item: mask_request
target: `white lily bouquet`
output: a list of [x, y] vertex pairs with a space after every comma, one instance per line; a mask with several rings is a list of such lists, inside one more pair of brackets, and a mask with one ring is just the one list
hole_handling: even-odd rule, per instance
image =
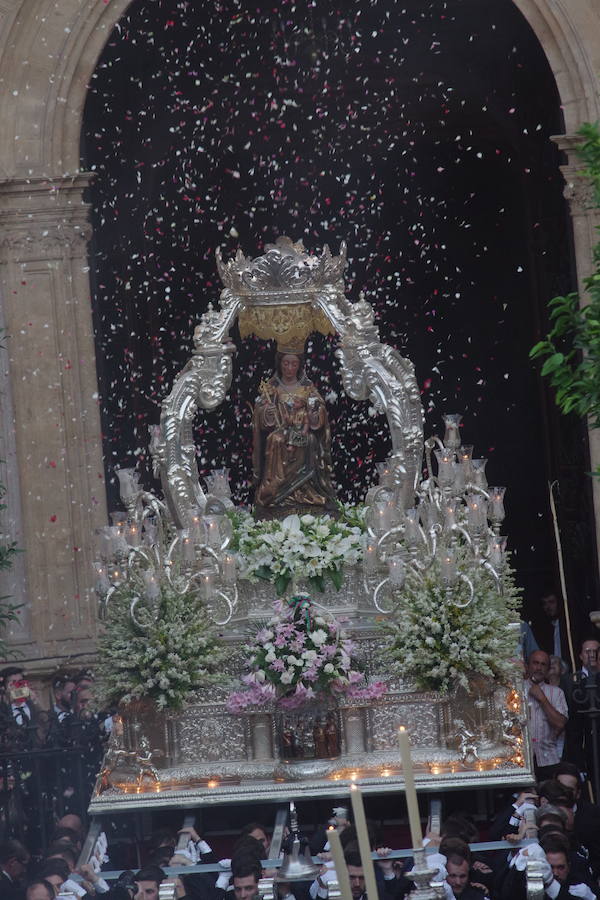
[[282, 520], [269, 520], [255, 521], [249, 513], [242, 513], [238, 511], [233, 522], [235, 542], [240, 566], [240, 577], [253, 582], [264, 580], [274, 584], [277, 594], [282, 596], [292, 581], [305, 578], [312, 588], [323, 592], [328, 578], [339, 591], [343, 580], [343, 567], [357, 564], [362, 558], [362, 530], [360, 514], [356, 513], [353, 518], [354, 525], [346, 518], [335, 519], [327, 515], [320, 516], [291, 514]]

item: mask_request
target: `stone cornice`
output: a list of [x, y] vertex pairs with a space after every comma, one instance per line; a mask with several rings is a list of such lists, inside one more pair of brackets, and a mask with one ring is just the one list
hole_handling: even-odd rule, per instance
[[89, 206], [83, 199], [83, 192], [92, 177], [88, 172], [59, 179], [39, 178], [15, 179], [0, 184], [0, 258], [3, 262], [64, 257], [85, 257], [92, 230], [89, 221]]

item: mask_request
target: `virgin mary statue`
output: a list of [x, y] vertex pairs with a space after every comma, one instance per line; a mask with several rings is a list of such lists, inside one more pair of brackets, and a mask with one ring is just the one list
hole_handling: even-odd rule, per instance
[[267, 517], [296, 512], [331, 512], [336, 508], [335, 496], [331, 481], [330, 429], [325, 402], [304, 372], [304, 354], [296, 348], [280, 347], [276, 355], [276, 371], [268, 380], [261, 383], [259, 396], [254, 407], [253, 424], [253, 469], [255, 488], [255, 503], [258, 514]]

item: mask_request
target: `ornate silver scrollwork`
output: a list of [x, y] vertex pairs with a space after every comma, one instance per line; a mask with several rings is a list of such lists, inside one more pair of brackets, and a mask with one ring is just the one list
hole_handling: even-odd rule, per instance
[[197, 508], [204, 512], [207, 498], [199, 483], [195, 447], [192, 430], [195, 417], [200, 409], [213, 410], [221, 404], [231, 384], [232, 372], [232, 356], [235, 350], [228, 333], [235, 321], [241, 300], [230, 295], [221, 297], [221, 308], [215, 311], [211, 305], [194, 331], [194, 354], [178, 376], [170, 393], [163, 403], [161, 415], [161, 437], [153, 436], [153, 461], [159, 469], [165, 499], [177, 528], [189, 527], [190, 509]]
[[199, 483], [192, 431], [193, 421], [199, 409], [214, 409], [222, 402], [231, 383], [231, 356], [235, 349], [227, 336], [241, 308], [309, 304], [323, 314], [340, 336], [341, 345], [337, 353], [341, 363], [341, 376], [346, 393], [355, 400], [370, 400], [374, 408], [386, 415], [391, 432], [392, 454], [398, 482], [412, 493], [420, 475], [423, 441], [423, 421], [419, 392], [412, 363], [380, 340], [373, 309], [364, 298], [353, 305], [343, 294], [343, 273], [346, 263], [346, 247], [342, 244], [339, 256], [333, 257], [326, 246], [319, 257], [307, 254], [301, 243], [280, 237], [274, 245], [268, 245], [264, 255], [252, 261], [240, 252], [226, 265], [217, 251], [217, 265], [225, 287], [220, 296], [220, 309], [204, 313], [194, 336], [195, 348], [193, 357], [178, 376], [171, 392], [163, 403], [161, 418], [161, 437], [152, 436], [152, 456], [155, 467], [159, 469], [165, 498], [177, 527], [187, 527], [190, 509], [196, 507], [205, 512], [206, 496]]
[[339, 335], [341, 343], [337, 353], [341, 363], [341, 375], [345, 392], [355, 400], [370, 400], [376, 410], [386, 415], [392, 440], [392, 455], [400, 474], [404, 476], [407, 491], [413, 492], [420, 478], [423, 447], [423, 417], [419, 391], [412, 362], [402, 356], [394, 349], [380, 340], [378, 329], [374, 322], [374, 309], [362, 296], [357, 303], [350, 303], [338, 288], [320, 291], [315, 302], [331, 322]]

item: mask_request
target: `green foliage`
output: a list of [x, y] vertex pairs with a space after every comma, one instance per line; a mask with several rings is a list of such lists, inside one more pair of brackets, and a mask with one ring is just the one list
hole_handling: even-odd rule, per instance
[[218, 670], [225, 657], [225, 652], [210, 620], [205, 606], [194, 593], [179, 594], [163, 582], [157, 604], [157, 615], [155, 620], [144, 607], [136, 616], [141, 625], [136, 624], [130, 614], [130, 607], [137, 593], [132, 586], [124, 586], [116, 591], [109, 602], [106, 626], [98, 647], [100, 687], [106, 699], [113, 702], [128, 702], [134, 699], [149, 698], [154, 700], [159, 708], [178, 709], [198, 690], [221, 680]]
[[[592, 428], [600, 427], [600, 243], [597, 243], [593, 254], [595, 270], [584, 282], [589, 303], [580, 309], [580, 297], [575, 293], [556, 297], [549, 301], [550, 317], [553, 326], [546, 338], [535, 345], [530, 352], [530, 358], [544, 360], [540, 374], [548, 378], [556, 392], [555, 401], [563, 414], [574, 413], [581, 417], [588, 417]], [[600, 130], [599, 125], [586, 123], [577, 133], [584, 139], [577, 151], [586, 164], [583, 174], [593, 182], [596, 206], [600, 207]]]

